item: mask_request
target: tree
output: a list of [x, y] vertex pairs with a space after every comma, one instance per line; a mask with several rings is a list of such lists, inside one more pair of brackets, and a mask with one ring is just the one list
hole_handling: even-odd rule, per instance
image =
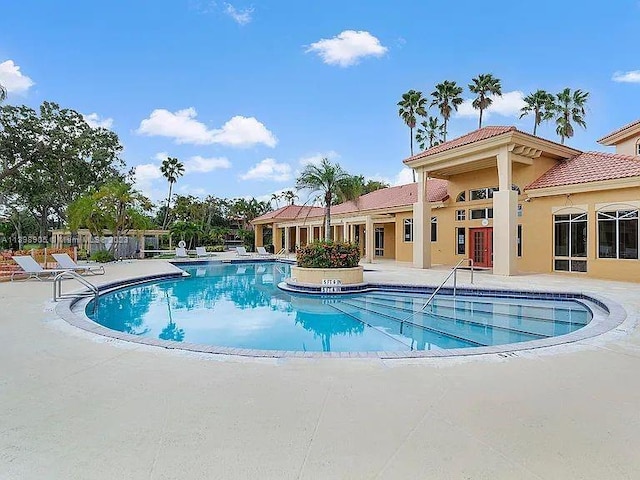
[[566, 88], [556, 95], [555, 109], [556, 117], [556, 132], [561, 138], [561, 142], [563, 145], [566, 138], [571, 138], [574, 134], [573, 122], [586, 129], [586, 123], [584, 117], [586, 113], [585, 106], [588, 99], [589, 93], [578, 89], [572, 92], [570, 88]]
[[29, 107], [7, 105], [0, 107], [0, 187], [5, 193], [17, 196], [22, 204], [37, 218], [40, 226], [40, 236], [46, 238], [50, 219], [66, 220], [66, 206], [80, 196], [114, 179], [123, 179], [124, 175], [118, 171], [125, 164], [119, 156], [122, 149], [116, 134], [103, 128], [91, 128], [80, 114], [72, 109], [64, 109], [55, 103], [44, 102], [37, 112]]
[[296, 187], [299, 189], [307, 189], [313, 192], [319, 192], [322, 196], [325, 209], [325, 240], [332, 241], [331, 228], [331, 208], [334, 198], [338, 198], [342, 201], [355, 198], [353, 187], [354, 183], [351, 176], [338, 164], [331, 163], [327, 158], [323, 158], [319, 165], [309, 164], [305, 167], [296, 180]]
[[282, 192], [281, 197], [282, 198], [290, 205], [294, 205], [295, 201], [295, 200], [299, 198], [297, 194], [294, 191], [290, 190], [285, 190], [287, 191]]
[[7, 95], [7, 91], [6, 87], [3, 86], [5, 85], [0, 84], [0, 103], [2, 102], [6, 99]]
[[[366, 180], [363, 175], [354, 175], [347, 181], [351, 184], [347, 188], [343, 188], [346, 193], [342, 196], [352, 199], [356, 199], [360, 196], [381, 189], [388, 188], [389, 184], [383, 181], [373, 180], [372, 179]], [[334, 204], [344, 201], [336, 196], [334, 199]]]
[[552, 119], [554, 115], [554, 106], [555, 96], [543, 90], [537, 90], [537, 91], [528, 95], [524, 99], [525, 105], [521, 110], [520, 118], [530, 114], [534, 114], [534, 122], [533, 135], [536, 135], [537, 127], [544, 121]]
[[69, 205], [68, 209], [69, 221], [69, 228], [74, 231], [83, 226], [88, 229], [94, 237], [99, 238], [103, 236], [105, 229], [113, 235], [113, 242], [108, 252], [118, 258], [118, 250], [121, 238], [125, 236], [131, 230], [147, 230], [152, 224], [151, 219], [146, 213], [152, 210], [152, 205], [149, 199], [134, 189], [132, 185], [121, 180], [109, 182], [93, 193], [81, 196]]
[[429, 116], [427, 121], [424, 121], [420, 123], [421, 128], [418, 128], [416, 135], [416, 139], [421, 149], [424, 150], [431, 148], [440, 144], [442, 140], [444, 125], [440, 123], [438, 117]]
[[277, 209], [279, 208], [279, 204], [278, 203], [281, 198], [281, 197], [279, 194], [275, 193], [273, 193], [270, 198], [270, 204], [271, 202], [275, 203], [275, 208]]
[[[427, 100], [423, 96], [421, 91], [410, 90], [403, 94], [400, 102], [396, 105], [400, 107], [398, 113], [410, 130], [410, 155], [413, 156], [413, 142], [414, 138], [413, 131], [417, 123], [416, 115], [425, 116]], [[415, 171], [412, 170], [413, 180], [415, 183]]]
[[492, 96], [502, 96], [500, 79], [496, 78], [491, 74], [481, 74], [477, 77], [472, 79], [472, 83], [468, 85], [470, 92], [477, 94], [472, 103], [473, 108], [479, 110], [479, 129], [482, 125], [483, 111], [491, 105], [493, 101]]
[[445, 81], [436, 85], [435, 90], [430, 94], [433, 98], [430, 106], [437, 106], [443, 119], [443, 141], [446, 141], [448, 121], [453, 111], [457, 111], [459, 106], [464, 102], [461, 96], [463, 88], [458, 86], [455, 81], [449, 81], [445, 80]]
[[167, 200], [167, 206], [165, 214], [165, 218], [162, 225], [162, 229], [166, 229], [170, 205], [170, 202], [173, 184], [176, 183], [177, 179], [184, 174], [184, 166], [176, 157], [169, 157], [163, 161], [160, 169], [163, 175], [167, 180], [169, 184], [169, 190]]

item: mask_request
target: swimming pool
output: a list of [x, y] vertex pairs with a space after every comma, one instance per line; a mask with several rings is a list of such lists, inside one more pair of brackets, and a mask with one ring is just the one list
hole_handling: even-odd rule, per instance
[[84, 311], [96, 323], [113, 330], [140, 337], [149, 337], [164, 341], [245, 349], [311, 352], [408, 352], [474, 348], [534, 341], [571, 333], [587, 325], [592, 318], [591, 310], [582, 302], [572, 299], [543, 299], [458, 295], [455, 299], [446, 295], [437, 295], [432, 306], [420, 311], [429, 294], [377, 290], [365, 293], [321, 296], [283, 292], [277, 285], [289, 276], [289, 265], [275, 262], [237, 263], [214, 263], [180, 266], [191, 276], [125, 287], [101, 295], [96, 309], [90, 302]]

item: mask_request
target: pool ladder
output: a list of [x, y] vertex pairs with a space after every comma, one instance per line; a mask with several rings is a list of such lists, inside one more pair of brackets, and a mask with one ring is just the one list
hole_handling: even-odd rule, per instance
[[458, 270], [464, 262], [469, 262], [470, 269], [471, 273], [470, 278], [470, 283], [473, 284], [474, 268], [474, 263], [472, 258], [466, 258], [461, 260], [455, 265], [447, 276], [434, 291], [429, 298], [421, 308], [420, 311], [424, 311], [430, 304], [437, 294], [451, 277], [453, 275], [453, 296], [455, 299], [457, 287], [457, 272]]
[[[56, 302], [61, 299], [66, 298], [84, 297], [91, 296], [94, 300], [94, 306], [97, 305], [97, 300], [99, 293], [98, 288], [79, 274], [70, 270], [68, 271], [64, 271], [56, 275], [53, 281], [53, 301]], [[88, 290], [81, 291], [73, 293], [62, 293], [62, 280], [67, 278], [74, 279], [87, 288]]]

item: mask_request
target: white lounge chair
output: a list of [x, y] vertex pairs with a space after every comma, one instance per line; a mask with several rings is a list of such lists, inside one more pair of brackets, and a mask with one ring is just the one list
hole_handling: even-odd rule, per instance
[[64, 253], [59, 253], [57, 254], [52, 254], [52, 255], [58, 264], [61, 269], [75, 271], [79, 273], [90, 273], [96, 275], [105, 273], [104, 266], [102, 265], [88, 266], [90, 265], [78, 265], [68, 254]]
[[250, 256], [245, 247], [238, 246], [237, 248], [236, 246], [236, 252], [238, 256]]
[[175, 250], [175, 257], [178, 258], [188, 258], [188, 254], [185, 247], [176, 247]]
[[27, 279], [34, 278], [42, 280], [41, 276], [53, 276], [68, 270], [62, 269], [45, 269], [40, 265], [30, 256], [13, 256], [12, 259], [21, 267], [23, 271], [14, 271], [11, 275], [11, 280], [12, 282], [16, 274], [28, 274]]
[[264, 246], [257, 246], [256, 249], [258, 256], [264, 257], [268, 256], [272, 256], [272, 254], [267, 251], [266, 250]]
[[202, 247], [197, 247], [195, 248], [197, 257], [199, 258], [202, 257], [208, 257], [213, 255], [213, 253], [211, 252], [207, 252], [205, 247], [201, 246]]

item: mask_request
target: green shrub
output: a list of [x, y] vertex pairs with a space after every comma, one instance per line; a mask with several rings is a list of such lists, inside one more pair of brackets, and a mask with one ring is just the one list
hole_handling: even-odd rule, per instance
[[348, 268], [357, 266], [360, 259], [360, 254], [359, 247], [356, 243], [335, 242], [319, 241], [307, 245], [297, 250], [297, 260], [298, 266], [306, 268]]
[[208, 252], [224, 252], [224, 245], [215, 245], [211, 246], [206, 246], [205, 249]]
[[105, 263], [110, 262], [114, 260], [114, 256], [108, 251], [104, 250], [100, 250], [95, 252], [91, 255], [91, 260], [95, 261], [99, 263]]
[[77, 252], [77, 259], [80, 260], [87, 260], [88, 256], [87, 250], [83, 249], [78, 249]]

